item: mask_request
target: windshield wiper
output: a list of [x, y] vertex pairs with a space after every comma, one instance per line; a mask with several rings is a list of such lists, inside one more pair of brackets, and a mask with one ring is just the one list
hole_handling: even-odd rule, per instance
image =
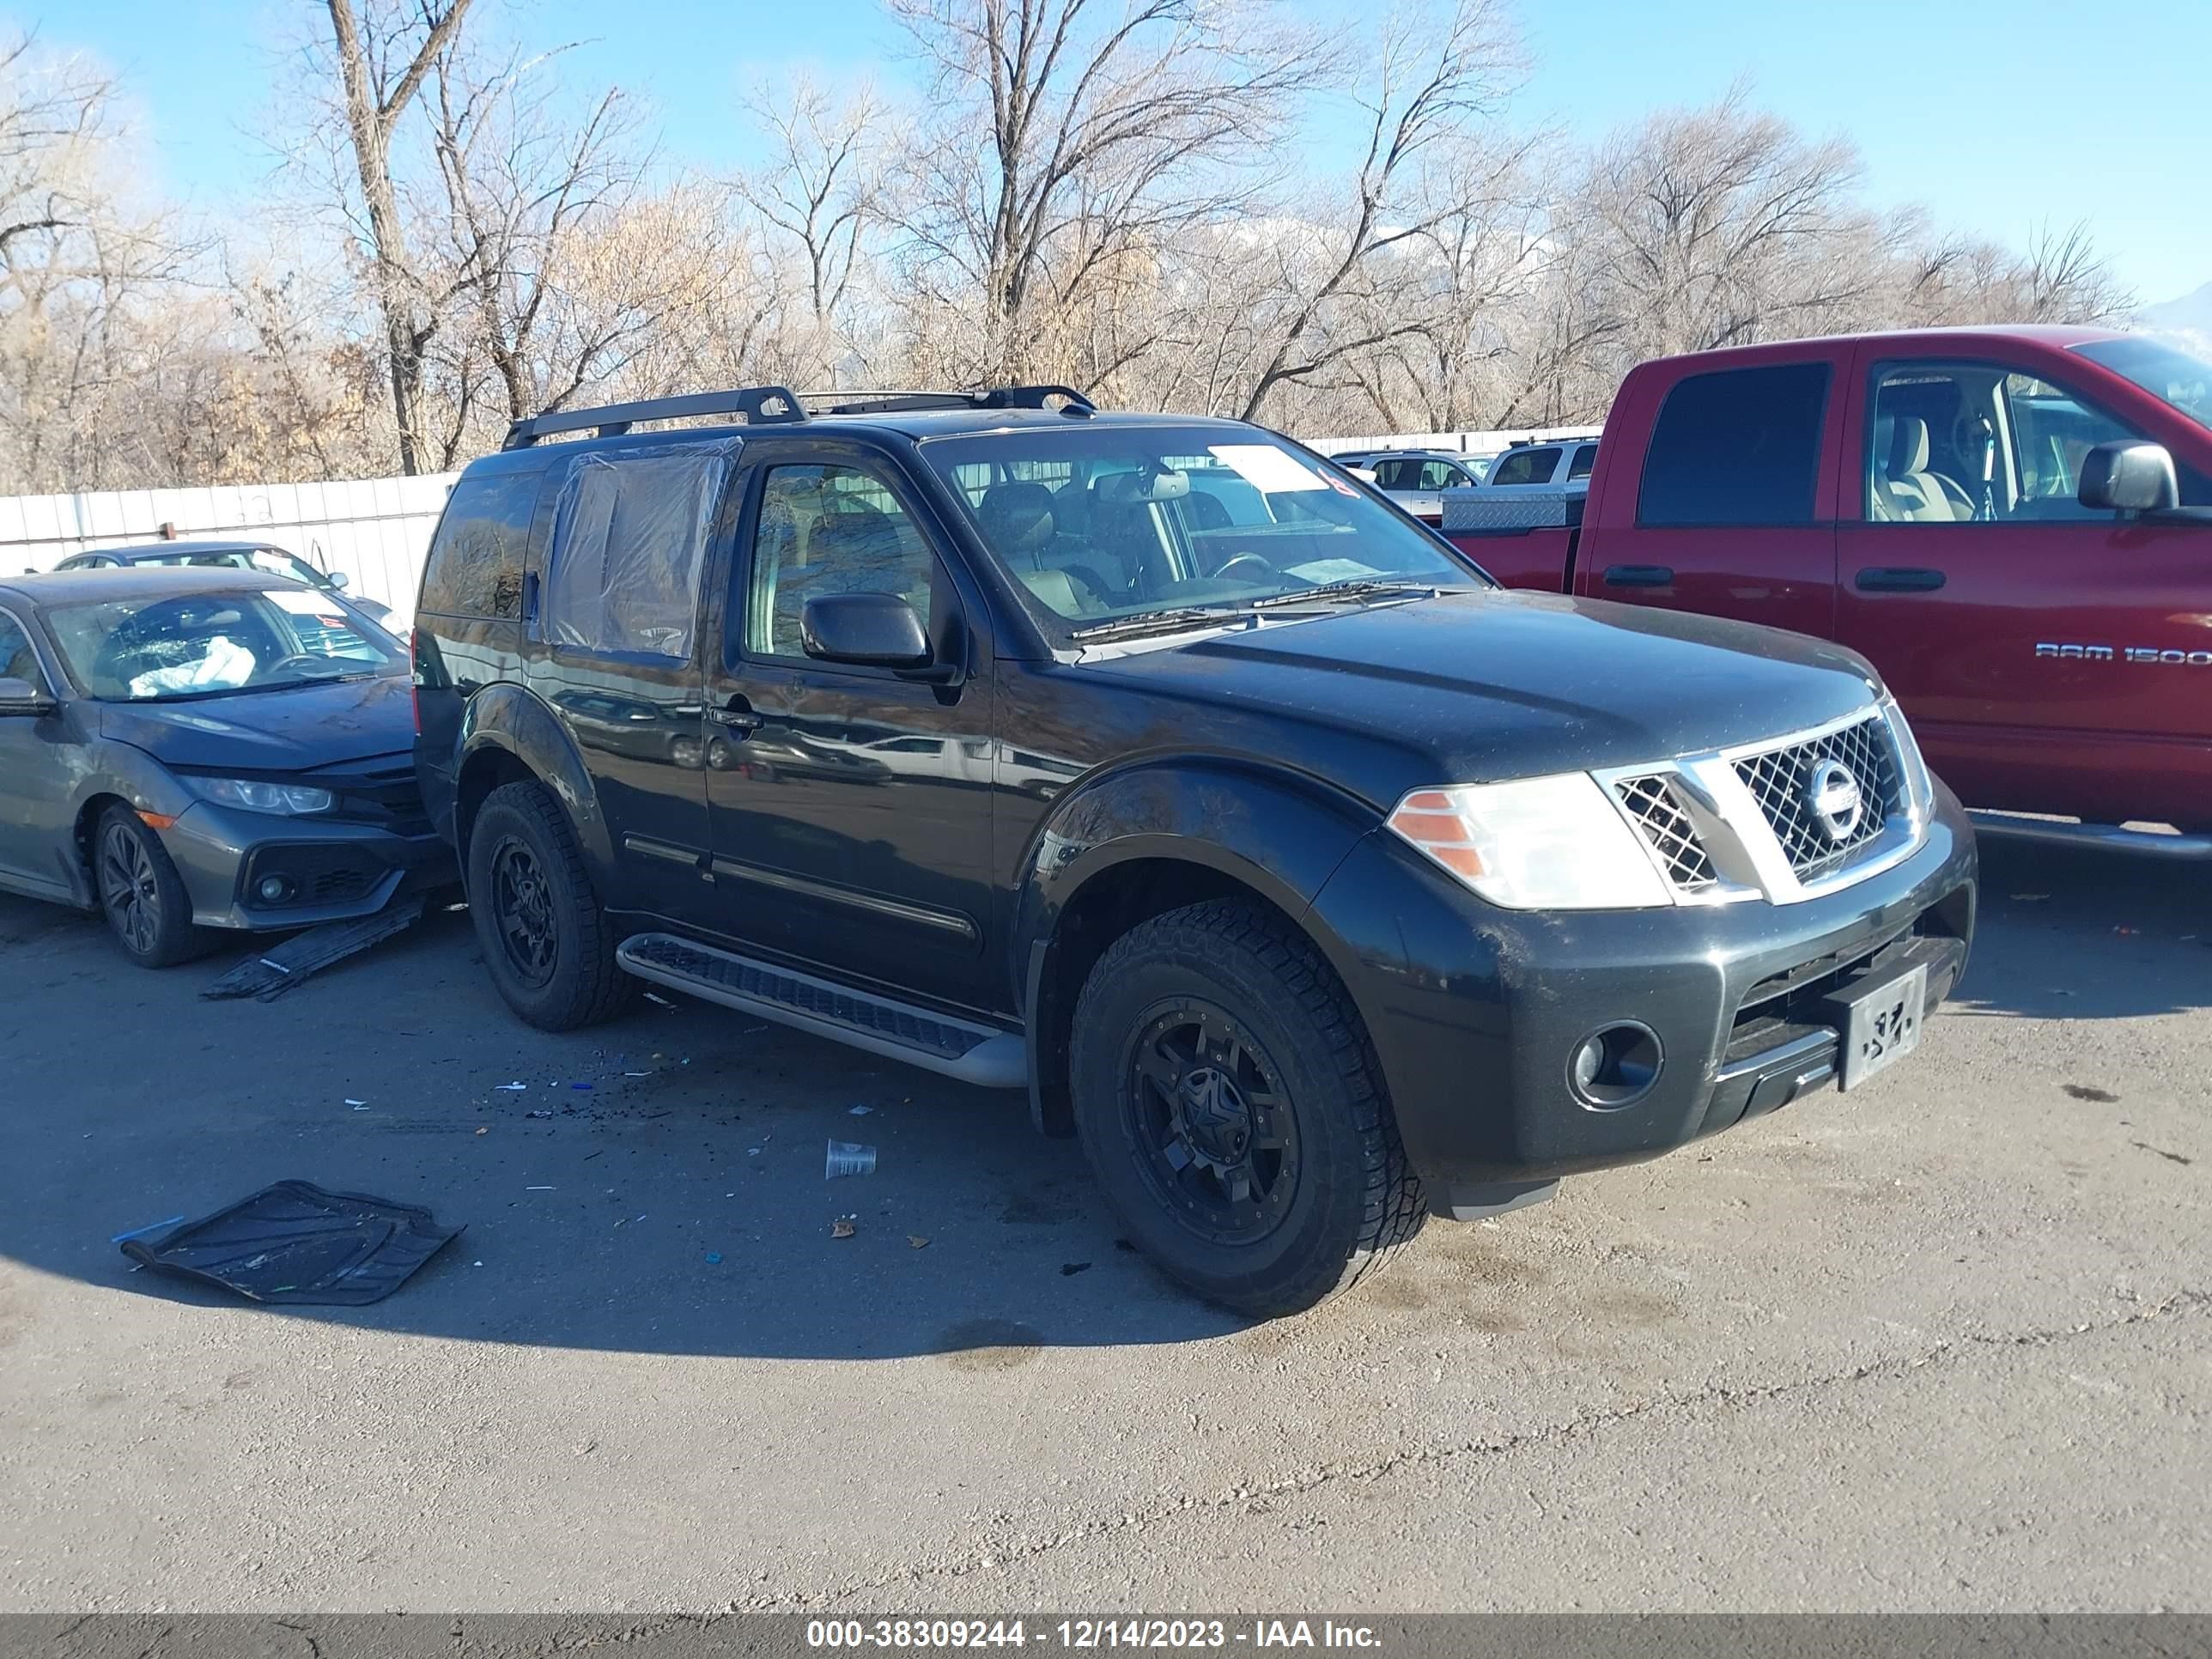
[[140, 703], [166, 703], [293, 690], [376, 678], [374, 672], [331, 675], [318, 674], [288, 679], [220, 687], [190, 688], [142, 697], [131, 697], [125, 701]]
[[1252, 602], [1253, 609], [1281, 607], [1312, 600], [1384, 596], [1435, 597], [1442, 591], [1437, 585], [1395, 578], [1359, 578], [1324, 583], [1293, 592], [1268, 596]]
[[1100, 641], [1183, 631], [1210, 625], [1230, 625], [1248, 617], [1252, 606], [1189, 608], [1148, 612], [1094, 624], [1070, 631], [1069, 639], [1077, 641]]

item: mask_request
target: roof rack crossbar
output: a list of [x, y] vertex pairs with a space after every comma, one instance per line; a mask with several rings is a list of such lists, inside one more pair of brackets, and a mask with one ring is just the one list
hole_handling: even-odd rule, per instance
[[863, 414], [934, 409], [1047, 409], [1048, 399], [1061, 399], [1067, 410], [1082, 416], [1097, 412], [1093, 400], [1073, 388], [1058, 385], [1019, 385], [967, 390], [903, 389], [826, 391], [805, 394], [812, 412], [822, 414]]
[[593, 428], [601, 437], [628, 433], [637, 422], [686, 418], [720, 414], [742, 414], [754, 424], [793, 422], [805, 420], [807, 412], [797, 395], [786, 386], [770, 385], [640, 401], [619, 404], [550, 412], [512, 422], [501, 447], [511, 450], [529, 447], [543, 436]]

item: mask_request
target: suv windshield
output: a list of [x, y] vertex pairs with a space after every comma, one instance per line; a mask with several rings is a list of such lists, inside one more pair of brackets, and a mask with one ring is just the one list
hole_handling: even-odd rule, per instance
[[2075, 348], [2079, 354], [2133, 382], [2201, 425], [2212, 428], [2212, 365], [2159, 342], [2138, 336], [2088, 343]]
[[1260, 601], [1346, 584], [1477, 587], [1486, 579], [1340, 473], [1260, 431], [1224, 427], [1088, 425], [926, 441], [920, 450], [967, 506], [983, 539], [1024, 586], [1042, 617], [1062, 636], [1160, 612], [1233, 614]]
[[319, 590], [290, 587], [141, 598], [55, 606], [46, 612], [48, 629], [77, 684], [93, 699], [115, 702], [167, 701], [293, 687], [336, 679], [404, 672], [404, 665], [386, 639]]

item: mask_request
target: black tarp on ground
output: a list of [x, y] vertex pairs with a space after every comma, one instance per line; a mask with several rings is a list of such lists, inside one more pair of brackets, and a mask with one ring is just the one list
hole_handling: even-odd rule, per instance
[[329, 1192], [305, 1181], [283, 1181], [210, 1216], [169, 1231], [158, 1239], [131, 1238], [120, 1243], [125, 1255], [150, 1268], [204, 1284], [212, 1284], [267, 1304], [359, 1305], [376, 1302], [393, 1291], [462, 1229], [441, 1227], [428, 1210], [362, 1194]]

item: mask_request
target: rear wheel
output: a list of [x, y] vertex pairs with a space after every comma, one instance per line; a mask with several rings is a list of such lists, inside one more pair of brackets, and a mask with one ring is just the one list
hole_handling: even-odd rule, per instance
[[94, 834], [94, 871], [102, 912], [113, 938], [130, 958], [144, 968], [166, 968], [204, 953], [210, 945], [206, 932], [192, 925], [191, 901], [174, 865], [154, 830], [128, 805], [118, 804], [109, 807], [99, 820]]
[[598, 902], [578, 840], [556, 800], [536, 781], [503, 785], [487, 796], [471, 828], [466, 874], [471, 912], [488, 970], [509, 1006], [528, 1024], [549, 1030], [571, 1030], [610, 1018], [633, 998], [639, 982], [617, 967], [614, 953], [619, 941]]
[[1267, 1316], [1298, 1312], [1353, 1285], [1418, 1230], [1424, 1218], [1418, 1182], [1406, 1163], [1377, 1063], [1347, 993], [1307, 939], [1255, 905], [1212, 901], [1148, 920], [1116, 941], [1097, 962], [1079, 1000], [1071, 1044], [1071, 1082], [1078, 1132], [1106, 1195], [1133, 1239], [1170, 1275], [1201, 1296], [1244, 1314]]

